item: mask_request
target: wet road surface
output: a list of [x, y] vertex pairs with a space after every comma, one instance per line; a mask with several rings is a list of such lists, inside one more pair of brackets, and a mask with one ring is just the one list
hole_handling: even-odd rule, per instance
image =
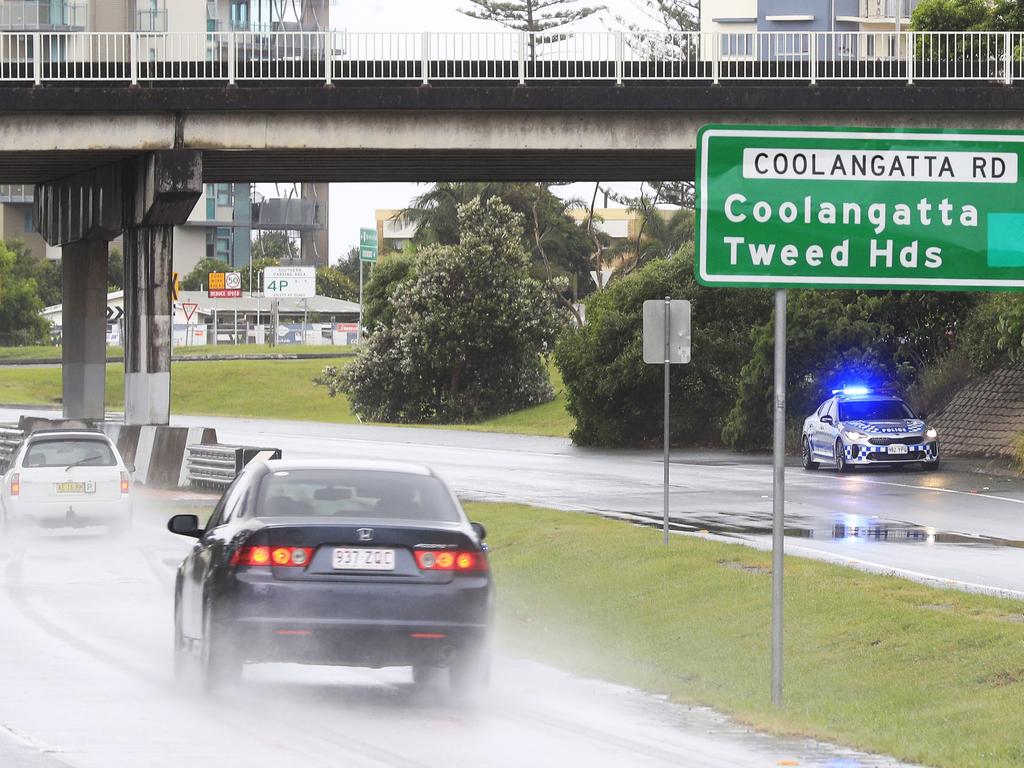
[[[1024, 481], [945, 470], [928, 474], [915, 468], [878, 468], [843, 476], [825, 468], [809, 473], [795, 466], [786, 469], [787, 552], [846, 562], [949, 585], [1024, 597]], [[286, 457], [342, 456], [423, 462], [433, 467], [463, 498], [522, 502], [542, 506], [660, 520], [662, 507], [661, 452], [616, 452], [579, 449], [563, 439], [431, 429], [336, 425], [296, 422], [190, 417], [173, 419], [175, 423], [216, 427], [220, 441], [282, 448]], [[726, 453], [684, 452], [673, 458], [670, 504], [671, 521], [680, 529], [722, 534], [762, 546], [770, 544], [772, 472], [768, 457], [739, 457]]]
[[172, 593], [173, 571], [190, 544], [160, 529], [160, 521], [149, 516], [126, 538], [114, 541], [101, 530], [49, 531], [20, 539], [0, 554], [0, 613], [5, 619], [0, 645], [0, 764], [6, 768], [179, 768], [265, 768], [285, 766], [365, 768], [450, 765], [504, 766], [686, 766], [694, 768], [753, 768], [792, 764], [830, 768], [897, 768], [898, 762], [809, 742], [780, 740], [747, 731], [706, 710], [681, 708], [630, 689], [575, 678], [537, 664], [499, 657], [491, 693], [477, 704], [453, 703], [444, 687], [414, 688], [408, 669], [369, 670], [273, 665], [247, 667], [242, 687], [209, 700], [171, 678]]

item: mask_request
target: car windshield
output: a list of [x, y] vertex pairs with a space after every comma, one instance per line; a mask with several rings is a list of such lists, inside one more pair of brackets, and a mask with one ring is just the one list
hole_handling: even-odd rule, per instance
[[839, 411], [841, 421], [879, 421], [913, 419], [914, 415], [907, 405], [901, 401], [893, 400], [865, 400], [840, 402]]
[[109, 443], [101, 439], [91, 438], [49, 438], [31, 442], [27, 450], [21, 465], [25, 468], [67, 467], [72, 465], [81, 466], [113, 466], [117, 464]]
[[461, 520], [458, 509], [443, 483], [435, 477], [398, 472], [354, 470], [316, 469], [301, 469], [273, 472], [262, 481], [256, 508], [256, 516], [316, 516], [359, 519], [392, 518], [417, 520], [457, 522]]

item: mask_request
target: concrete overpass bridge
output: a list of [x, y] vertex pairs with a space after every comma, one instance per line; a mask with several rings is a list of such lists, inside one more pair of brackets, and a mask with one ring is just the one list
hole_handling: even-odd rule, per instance
[[130, 423], [166, 423], [169, 414], [171, 233], [197, 202], [204, 182], [239, 181], [632, 180], [647, 178], [693, 179], [697, 129], [708, 123], [788, 124], [1022, 130], [1024, 67], [1014, 54], [1024, 43], [1019, 33], [889, 33], [894, 58], [869, 58], [864, 33], [745, 33], [741, 35], [582, 33], [548, 45], [521, 33], [447, 34], [323, 33], [13, 33], [0, 35], [0, 182], [36, 184], [37, 227], [50, 244], [63, 246], [66, 314], [83, 317], [64, 334], [64, 405], [68, 417], [102, 417], [107, 242], [123, 233], [126, 264], [126, 420]]

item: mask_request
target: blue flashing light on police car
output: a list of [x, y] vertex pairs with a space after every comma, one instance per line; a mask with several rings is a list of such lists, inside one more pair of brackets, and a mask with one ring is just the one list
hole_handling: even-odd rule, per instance
[[927, 424], [925, 414], [916, 415], [902, 399], [885, 389], [859, 385], [845, 386], [834, 391], [804, 423], [801, 438], [801, 456], [804, 469], [814, 470], [824, 463], [832, 464], [838, 472], [847, 472], [858, 466], [915, 464], [926, 470], [936, 470], [939, 465], [939, 447], [936, 430]]

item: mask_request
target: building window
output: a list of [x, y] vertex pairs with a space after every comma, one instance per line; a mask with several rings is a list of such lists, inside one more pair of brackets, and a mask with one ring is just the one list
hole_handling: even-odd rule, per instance
[[219, 227], [216, 229], [215, 246], [215, 258], [219, 260], [231, 263], [231, 231], [229, 228]]
[[29, 207], [24, 214], [24, 232], [29, 233], [34, 231], [34, 225], [33, 208]]
[[216, 196], [217, 205], [223, 207], [228, 207], [233, 205], [232, 186], [231, 184], [216, 184], [217, 191]]
[[215, 185], [211, 184], [206, 184], [206, 220], [209, 221], [215, 220], [216, 216], [216, 192]]

